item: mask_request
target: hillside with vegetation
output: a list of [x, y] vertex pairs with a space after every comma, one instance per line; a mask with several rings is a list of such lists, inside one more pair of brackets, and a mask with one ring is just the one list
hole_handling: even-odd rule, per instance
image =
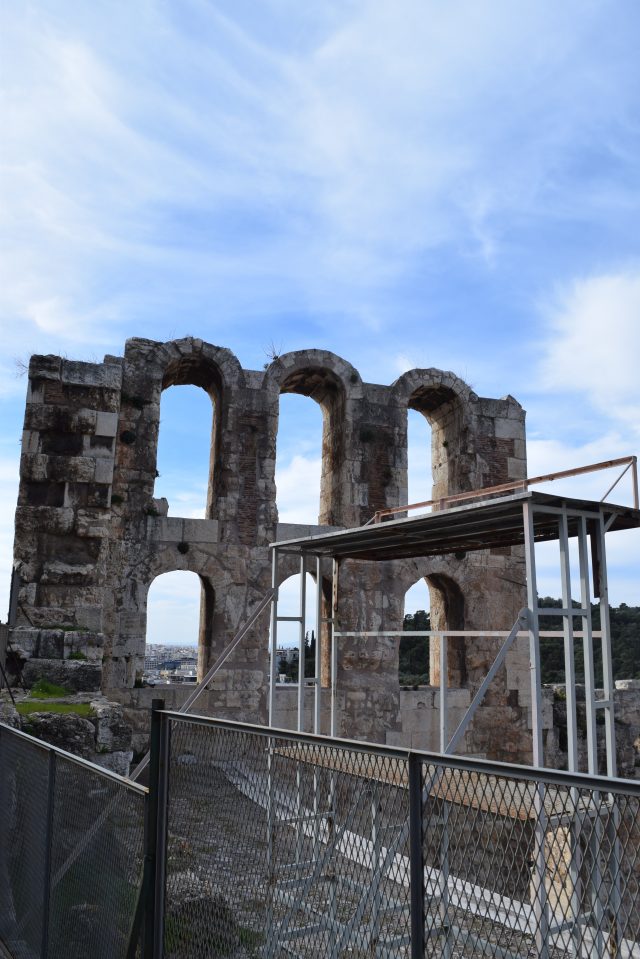
[[[640, 679], [640, 607], [631, 607], [623, 604], [610, 610], [613, 670], [614, 679]], [[429, 638], [408, 635], [400, 640], [399, 661], [399, 679], [402, 686], [424, 685], [429, 683]], [[563, 683], [565, 679], [564, 662], [564, 646], [562, 638], [541, 638], [542, 683]], [[404, 618], [403, 629], [408, 632], [430, 630], [430, 614], [421, 609], [414, 614], [407, 614]], [[584, 664], [582, 650], [582, 641], [577, 639], [575, 643], [575, 668], [577, 682], [584, 682]], [[540, 630], [562, 630], [562, 621], [559, 616], [540, 616]], [[596, 640], [594, 644], [594, 658], [596, 683], [600, 684], [602, 680], [602, 659], [600, 643]], [[549, 597], [539, 598], [540, 605], [549, 608], [561, 608], [562, 601]], [[593, 628], [596, 632], [600, 628], [600, 608], [595, 603], [591, 608]], [[582, 629], [581, 618], [574, 617], [574, 629], [578, 631]]]

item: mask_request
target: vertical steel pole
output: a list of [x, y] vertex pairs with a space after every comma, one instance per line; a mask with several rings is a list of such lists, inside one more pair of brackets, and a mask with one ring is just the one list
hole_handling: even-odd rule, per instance
[[315, 734], [321, 734], [321, 685], [322, 641], [321, 637], [322, 633], [322, 564], [320, 555], [316, 555], [316, 623], [315, 646], [315, 688], [314, 711], [314, 719], [313, 730]]
[[164, 709], [164, 699], [152, 699], [149, 762], [149, 790], [145, 806], [144, 855], [144, 864], [143, 879], [144, 891], [143, 959], [154, 959], [155, 953], [154, 943], [155, 925], [155, 899], [157, 835], [157, 816], [160, 738], [160, 710]]
[[[614, 694], [615, 690], [612, 667], [612, 659], [610, 617], [606, 555], [606, 533], [604, 517], [602, 509], [594, 536], [599, 578], [600, 616], [603, 674], [603, 690], [604, 698], [608, 705], [604, 706], [607, 775], [614, 778], [617, 774], [617, 767]], [[609, 909], [609, 949], [614, 956], [619, 953], [619, 925], [618, 920], [621, 904], [621, 880], [620, 876], [622, 859], [621, 842], [619, 836], [621, 818], [616, 796], [610, 794], [602, 799], [606, 817], [606, 828], [610, 854], [605, 865], [608, 869], [610, 878]]]
[[338, 725], [337, 708], [337, 684], [338, 656], [336, 630], [336, 625], [338, 622], [338, 590], [339, 568], [338, 561], [334, 558], [332, 562], [332, 596], [331, 649], [331, 712], [330, 735], [336, 738]]
[[586, 517], [581, 516], [578, 531], [578, 544], [580, 569], [582, 618], [584, 669], [585, 675], [585, 700], [587, 743], [588, 771], [590, 775], [598, 775], [596, 718], [595, 713], [595, 678], [593, 654], [593, 633], [590, 601], [591, 597], [589, 581], [589, 564]]
[[301, 554], [299, 570], [300, 578], [299, 607], [299, 636], [298, 641], [299, 653], [298, 676], [298, 715], [297, 728], [298, 732], [303, 732], [305, 724], [304, 707], [305, 675], [305, 628], [306, 624], [305, 620], [306, 608], [306, 566], [304, 554]]
[[279, 557], [278, 550], [274, 548], [272, 552], [272, 579], [271, 581], [272, 589], [276, 590], [271, 601], [270, 658], [269, 715], [269, 726], [273, 728], [275, 715], [275, 702], [277, 667], [277, 639], [278, 617], [278, 561]]
[[[585, 704], [587, 740], [588, 771], [590, 775], [598, 775], [595, 678], [593, 647], [593, 628], [591, 612], [591, 592], [589, 580], [589, 560], [587, 518], [581, 514], [578, 529], [578, 544], [580, 564], [581, 596], [583, 635], [583, 649], [585, 680]], [[587, 880], [590, 890], [590, 919], [595, 922], [594, 947], [596, 955], [603, 955], [604, 941], [602, 926], [604, 913], [601, 898], [602, 877], [600, 859], [602, 840], [602, 823], [598, 809], [588, 837], [590, 864]], [[596, 792], [591, 796], [594, 808], [600, 804], [600, 794]]]
[[[532, 503], [524, 501], [523, 506], [524, 540], [529, 617], [529, 641], [530, 653], [533, 765], [539, 769], [543, 764], [541, 670], [539, 637], [539, 620], [537, 590], [534, 525]], [[535, 791], [534, 802], [536, 814], [534, 867], [532, 872], [533, 890], [533, 906], [537, 924], [536, 935], [537, 952], [540, 959], [549, 959], [549, 912], [546, 891], [546, 858], [545, 854], [546, 814], [544, 806], [544, 785], [538, 784]]]
[[609, 602], [608, 597], [608, 581], [607, 570], [604, 517], [601, 511], [594, 538], [598, 564], [600, 609], [600, 620], [602, 655], [603, 681], [603, 692], [604, 698], [608, 705], [604, 707], [607, 773], [608, 777], [616, 777], [617, 769], [614, 714], [614, 693], [615, 689], [613, 677]]
[[[321, 733], [321, 674], [322, 648], [321, 644], [322, 622], [322, 562], [320, 554], [315, 556], [316, 586], [315, 648], [314, 674], [315, 674], [313, 731], [316, 735]], [[315, 860], [319, 854], [320, 838], [320, 806], [321, 802], [320, 791], [321, 778], [317, 766], [314, 766], [313, 777], [313, 805], [314, 827], [313, 859]]]
[[439, 718], [440, 744], [440, 752], [445, 754], [448, 744], [447, 700], [448, 676], [448, 662], [447, 649], [448, 637], [442, 632], [440, 636], [439, 658], [440, 666], [440, 714]]
[[49, 934], [51, 895], [51, 872], [55, 801], [56, 763], [56, 753], [50, 749], [48, 757], [47, 801], [45, 835], [45, 858], [43, 884], [43, 902], [41, 948], [41, 959], [47, 959], [49, 952]]
[[529, 615], [529, 632], [531, 691], [533, 766], [538, 768], [543, 766], [542, 708], [541, 691], [541, 671], [539, 637], [539, 620], [537, 594], [535, 547], [533, 516], [533, 506], [528, 502], [524, 502], [523, 508], [526, 574]]
[[578, 770], [577, 716], [576, 707], [574, 643], [571, 586], [570, 560], [567, 511], [565, 506], [558, 521], [561, 573], [562, 597], [562, 603], [568, 614], [563, 617], [565, 675], [566, 693], [568, 756], [568, 770], [573, 772]]
[[169, 725], [163, 714], [164, 700], [155, 698], [152, 703], [149, 775], [149, 793], [145, 859], [145, 888], [144, 959], [162, 959], [163, 951], [166, 862]]
[[422, 775], [422, 762], [419, 755], [410, 751], [408, 755], [409, 822], [410, 870], [410, 918], [411, 940], [411, 959], [424, 959], [424, 901], [425, 897], [424, 880], [423, 836]]
[[[338, 719], [337, 712], [337, 681], [338, 659], [337, 638], [336, 634], [338, 623], [338, 601], [339, 567], [337, 559], [332, 558], [331, 612], [331, 665], [330, 736], [337, 736]], [[335, 770], [331, 770], [329, 779], [328, 796], [327, 835], [326, 840], [327, 848], [331, 850], [333, 859], [336, 839], [336, 819], [337, 813], [336, 774]], [[329, 917], [331, 932], [331, 956], [335, 956], [338, 939], [336, 924], [336, 882], [332, 881], [329, 888]]]
[[[575, 662], [572, 605], [571, 574], [568, 517], [565, 505], [558, 521], [562, 599], [562, 604], [567, 612], [563, 617], [565, 679], [567, 722], [567, 738], [568, 770], [574, 772], [578, 770], [578, 749]], [[570, 852], [569, 873], [571, 881], [571, 889], [570, 902], [572, 926], [570, 932], [575, 954], [580, 955], [582, 944], [582, 929], [579, 920], [581, 904], [581, 871], [582, 857], [580, 837], [581, 822], [579, 817], [574, 816], [571, 821], [569, 838]], [[579, 797], [579, 790], [571, 789], [570, 794], [574, 809], [578, 809]]]

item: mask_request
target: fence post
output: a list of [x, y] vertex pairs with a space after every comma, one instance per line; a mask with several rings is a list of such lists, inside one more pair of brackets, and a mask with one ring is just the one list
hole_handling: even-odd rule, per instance
[[55, 790], [56, 768], [56, 753], [50, 749], [48, 762], [47, 798], [45, 833], [45, 856], [43, 886], [42, 933], [41, 942], [41, 959], [47, 959], [49, 948], [49, 931], [51, 884], [51, 873]]
[[413, 752], [408, 753], [409, 819], [410, 873], [411, 954], [411, 959], [424, 959], [424, 881], [423, 834], [422, 775], [422, 761], [419, 755]]
[[148, 795], [146, 807], [144, 866], [144, 910], [143, 959], [161, 959], [163, 946], [164, 902], [164, 880], [166, 860], [166, 783], [168, 771], [168, 752], [167, 723], [162, 714], [165, 704], [163, 699], [152, 699]]

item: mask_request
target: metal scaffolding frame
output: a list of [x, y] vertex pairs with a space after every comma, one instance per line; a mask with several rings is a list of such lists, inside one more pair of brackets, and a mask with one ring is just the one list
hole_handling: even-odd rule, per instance
[[[312, 733], [320, 733], [322, 694], [321, 675], [323, 624], [330, 625], [331, 658], [330, 683], [330, 736], [337, 736], [337, 680], [340, 639], [351, 637], [402, 636], [401, 631], [355, 632], [340, 629], [339, 580], [340, 562], [350, 559], [378, 561], [512, 545], [524, 546], [527, 590], [527, 602], [510, 631], [425, 631], [420, 634], [440, 638], [440, 753], [451, 756], [459, 746], [487, 690], [517, 637], [529, 637], [533, 767], [544, 768], [540, 637], [551, 636], [563, 641], [566, 680], [568, 772], [578, 772], [578, 715], [575, 685], [575, 640], [581, 640], [584, 663], [588, 775], [598, 776], [597, 725], [602, 714], [605, 728], [604, 747], [607, 777], [616, 776], [614, 705], [605, 538], [607, 531], [640, 527], [635, 458], [627, 458], [625, 472], [632, 467], [634, 508], [532, 492], [520, 483], [520, 490], [470, 503], [455, 503], [423, 517], [382, 522], [378, 513], [375, 525], [272, 544], [271, 657], [269, 724], [274, 726], [278, 624], [290, 620], [299, 624], [298, 697], [297, 732], [305, 732], [305, 690], [312, 687], [314, 698]], [[532, 886], [538, 956], [548, 957], [550, 938], [566, 933], [572, 954], [583, 955], [584, 930], [593, 912], [597, 929], [602, 929], [601, 890], [604, 878], [598, 864], [586, 881], [581, 875], [585, 823], [589, 823], [590, 855], [596, 864], [606, 828], [613, 853], [606, 866], [614, 900], [619, 883], [616, 865], [620, 862], [618, 824], [605, 795], [589, 809], [581, 808], [577, 791], [574, 797], [575, 811], [569, 822], [571, 853], [568, 869], [572, 884], [571, 915], [558, 924], [548, 903], [545, 882], [545, 846], [549, 833], [567, 825], [565, 815], [559, 818], [545, 809], [542, 784], [532, 792], [536, 820]], [[447, 638], [453, 637], [496, 636], [504, 640], [457, 729], [450, 735], [447, 719]], [[536, 585], [536, 543], [557, 540], [563, 601], [560, 609], [539, 606]], [[282, 555], [298, 557], [301, 582], [297, 615], [278, 615], [279, 560]], [[315, 676], [304, 677], [306, 573], [314, 567], [317, 585]], [[444, 956], [452, 954], [447, 921], [448, 859], [448, 807], [445, 802], [441, 846], [442, 877], [441, 902]], [[381, 877], [409, 834], [409, 818], [386, 849], [371, 887], [360, 889], [361, 903], [374, 894]], [[331, 617], [322, 619], [322, 569], [326, 562], [331, 562]], [[308, 827], [309, 812], [299, 800], [291, 825], [302, 835]], [[602, 695], [597, 694], [594, 664], [594, 641], [600, 641], [602, 652]], [[363, 935], [367, 941], [375, 941], [374, 919], [364, 920], [364, 908], [350, 921], [364, 922]], [[416, 802], [424, 802], [438, 784], [439, 774], [420, 786]], [[579, 607], [572, 606], [572, 566], [577, 569], [580, 592]], [[594, 632], [591, 614], [591, 596], [599, 601], [601, 629]], [[560, 629], [540, 631], [540, 616], [557, 616]], [[333, 820], [330, 789], [328, 808], [313, 811], [325, 821]], [[334, 916], [337, 945], [349, 933]], [[328, 860], [325, 846], [317, 863], [304, 864], [313, 871]], [[602, 934], [598, 932], [597, 955], [606, 954]], [[374, 850], [379, 839], [373, 824], [369, 841]], [[577, 541], [577, 564], [571, 553], [571, 539]], [[300, 955], [293, 945], [287, 950], [291, 956]], [[581, 629], [574, 629], [574, 618], [579, 618]], [[274, 887], [274, 902], [282, 892]], [[374, 809], [372, 823], [378, 820]]]
[[[440, 752], [452, 758], [489, 686], [518, 635], [529, 638], [534, 768], [543, 766], [540, 637], [553, 636], [563, 640], [567, 690], [568, 772], [577, 774], [578, 731], [574, 665], [574, 640], [582, 640], [585, 670], [588, 774], [598, 775], [598, 715], [604, 715], [607, 776], [615, 776], [615, 732], [605, 535], [610, 531], [640, 527], [636, 458], [628, 458], [543, 477], [548, 480], [618, 465], [626, 466], [605, 497], [631, 468], [634, 508], [530, 492], [531, 480], [460, 495], [428, 504], [438, 509], [427, 516], [382, 522], [382, 512], [391, 515], [411, 507], [380, 512], [372, 525], [272, 544], [272, 587], [179, 711], [186, 714], [267, 607], [271, 606], [269, 725], [274, 728], [278, 625], [285, 621], [298, 623], [299, 672], [297, 733], [303, 733], [307, 684], [314, 692], [312, 733], [320, 733], [323, 690], [321, 680], [323, 625], [331, 627], [331, 736], [337, 732], [337, 673], [340, 639], [352, 636], [398, 636], [403, 632], [350, 632], [339, 629], [339, 563], [349, 559], [379, 561], [517, 545], [524, 546], [528, 600], [510, 631], [429, 631], [422, 634], [440, 638]], [[530, 801], [535, 815], [535, 846], [531, 869], [537, 955], [547, 959], [551, 942], [564, 935], [569, 953], [578, 956], [593, 954], [584, 932], [594, 929], [596, 955], [618, 956], [615, 938], [605, 945], [603, 891], [610, 888], [609, 905], [616, 916], [621, 856], [618, 812], [612, 795], [601, 789], [586, 806], [575, 787], [569, 812], [546, 808], [543, 779], [535, 781]], [[357, 926], [361, 940], [372, 945], [375, 956], [391, 958], [394, 944], [376, 944], [381, 912], [366, 910], [430, 795], [441, 787], [442, 769], [422, 780], [409, 753], [410, 809], [406, 821], [395, 825], [393, 839], [381, 845], [375, 790], [371, 793], [371, 836], [362, 839], [373, 852], [374, 873], [368, 885], [352, 884], [351, 893], [358, 896], [357, 908], [346, 924], [339, 916], [337, 887], [328, 906], [333, 939], [331, 955], [336, 957]], [[268, 885], [274, 904], [286, 902], [293, 914], [299, 894], [328, 867], [342, 837], [333, 828], [337, 816], [335, 772], [329, 771], [329, 789], [320, 795], [318, 772], [314, 773], [311, 807], [304, 806], [299, 768], [293, 797], [287, 797], [286, 826], [296, 833], [294, 860], [290, 864], [292, 879]], [[504, 638], [502, 645], [457, 729], [450, 735], [447, 720], [447, 638], [489, 636]], [[550, 834], [562, 829], [569, 831], [571, 852], [568, 869], [572, 887], [570, 915], [558, 922], [549, 903], [545, 880], [545, 846]], [[554, 540], [559, 543], [562, 602], [561, 609], [540, 608], [536, 588], [536, 543]], [[443, 955], [449, 958], [458, 929], [451, 924], [449, 904], [449, 801], [443, 803], [438, 890], [440, 926], [429, 931], [443, 941]], [[297, 555], [301, 577], [298, 614], [283, 617], [278, 612], [279, 557]], [[315, 677], [304, 678], [306, 574], [314, 569], [317, 583]], [[269, 851], [274, 829], [283, 824], [277, 808], [281, 803], [273, 764], [278, 752], [275, 729], [268, 746], [268, 809]], [[302, 957], [293, 935], [290, 946], [277, 941], [283, 926], [275, 926], [270, 940], [268, 920], [265, 956], [277, 954], [276, 945], [289, 955]], [[424, 926], [414, 920], [420, 911], [417, 903], [411, 911], [411, 956], [423, 956]], [[570, 542], [574, 538], [578, 545], [579, 607], [572, 607]], [[322, 565], [331, 562], [331, 616], [322, 618]], [[602, 644], [603, 694], [597, 695], [593, 651], [594, 639]], [[601, 630], [594, 632], [591, 617], [591, 581], [600, 606]], [[559, 617], [561, 630], [540, 631], [540, 615]], [[310, 833], [315, 837], [315, 857], [304, 861], [299, 854]], [[467, 930], [465, 939], [483, 949], [490, 944]], [[585, 879], [581, 872], [585, 853], [595, 865]], [[411, 869], [419, 869], [421, 856], [411, 845]], [[491, 947], [492, 954], [515, 959], [516, 952]], [[602, 867], [599, 854], [604, 842], [612, 852]], [[574, 630], [574, 617], [581, 619], [581, 629]], [[136, 779], [149, 759], [133, 772]], [[327, 919], [317, 914], [318, 929]]]
[[[317, 535], [272, 544], [272, 570], [269, 719], [272, 726], [275, 714], [278, 625], [283, 622], [298, 623], [298, 731], [304, 731], [305, 698], [308, 688], [313, 687], [314, 702], [311, 732], [320, 733], [322, 697], [321, 670], [324, 625], [329, 624], [331, 649], [330, 734], [337, 735], [337, 677], [340, 640], [352, 637], [403, 637], [403, 631], [350, 631], [339, 628], [339, 565], [347, 559], [381, 561], [513, 545], [524, 546], [528, 603], [510, 630], [429, 630], [416, 634], [440, 639], [440, 752], [451, 754], [458, 747], [486, 692], [517, 637], [528, 636], [530, 656], [533, 766], [544, 766], [542, 723], [540, 638], [553, 637], [563, 640], [566, 677], [569, 771], [577, 771], [578, 739], [574, 660], [575, 640], [581, 640], [584, 661], [587, 726], [587, 773], [598, 774], [597, 725], [604, 716], [606, 768], [608, 776], [616, 773], [612, 664], [605, 537], [608, 531], [640, 527], [640, 511], [634, 508], [525, 491], [436, 512], [413, 519], [402, 519], [365, 527]], [[460, 725], [451, 736], [447, 720], [447, 638], [463, 637], [471, 641], [478, 636], [502, 638], [503, 643]], [[558, 543], [563, 606], [558, 609], [539, 606], [536, 585], [536, 543], [554, 540]], [[300, 583], [299, 608], [294, 616], [278, 614], [279, 559], [294, 554], [299, 560]], [[304, 677], [306, 573], [313, 570], [317, 582], [315, 676]], [[322, 618], [322, 565], [331, 562], [331, 617]], [[594, 665], [594, 641], [601, 642], [604, 695], [597, 695]], [[576, 608], [572, 604], [572, 566], [577, 567], [581, 603]], [[591, 615], [591, 598], [599, 602], [600, 630], [594, 632]], [[559, 618], [559, 629], [540, 631], [541, 616]], [[577, 540], [577, 559], [571, 556], [570, 541]], [[574, 618], [581, 619], [581, 629], [574, 629]]]

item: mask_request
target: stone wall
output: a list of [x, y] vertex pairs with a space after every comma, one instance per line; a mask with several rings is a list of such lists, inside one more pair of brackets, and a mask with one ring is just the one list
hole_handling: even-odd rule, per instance
[[[147, 592], [156, 576], [174, 570], [191, 570], [203, 584], [198, 666], [201, 675], [224, 648], [270, 586], [269, 543], [279, 537], [275, 479], [279, 394], [290, 391], [311, 397], [323, 412], [322, 474], [318, 524], [336, 526], [361, 526], [378, 509], [403, 505], [407, 499], [407, 408], [419, 410], [431, 424], [435, 498], [522, 477], [526, 474], [524, 412], [514, 398], [484, 399], [451, 372], [412, 369], [389, 386], [365, 383], [349, 363], [327, 351], [307, 350], [278, 356], [264, 371], [244, 370], [231, 351], [191, 338], [164, 343], [138, 339], [127, 340], [123, 357], [105, 357], [104, 363], [77, 363], [51, 356], [35, 356], [30, 363], [14, 556], [17, 601], [11, 639], [19, 664], [27, 660], [34, 675], [85, 657], [87, 683], [110, 696], [133, 688], [144, 664]], [[382, 565], [342, 564], [339, 611], [342, 629], [399, 629], [405, 591], [422, 577], [429, 583], [434, 628], [510, 629], [524, 600], [524, 571], [520, 550], [501, 550]], [[162, 390], [182, 383], [204, 388], [212, 400], [211, 459], [206, 519], [197, 520], [168, 516], [166, 502], [153, 499]], [[381, 741], [403, 727], [397, 671], [398, 642], [381, 639], [343, 641], [338, 664], [340, 734]], [[468, 740], [469, 751], [527, 760], [528, 660], [523, 650], [515, 650], [485, 705], [495, 711], [489, 727], [478, 720]], [[264, 617], [214, 680], [212, 711], [229, 718], [265, 722], [267, 697], [267, 625]], [[452, 644], [449, 659], [449, 685], [474, 690], [496, 652], [497, 640]], [[495, 720], [511, 731], [507, 742], [495, 740]], [[430, 675], [438, 683], [436, 657]], [[328, 659], [322, 677], [328, 681]]]

